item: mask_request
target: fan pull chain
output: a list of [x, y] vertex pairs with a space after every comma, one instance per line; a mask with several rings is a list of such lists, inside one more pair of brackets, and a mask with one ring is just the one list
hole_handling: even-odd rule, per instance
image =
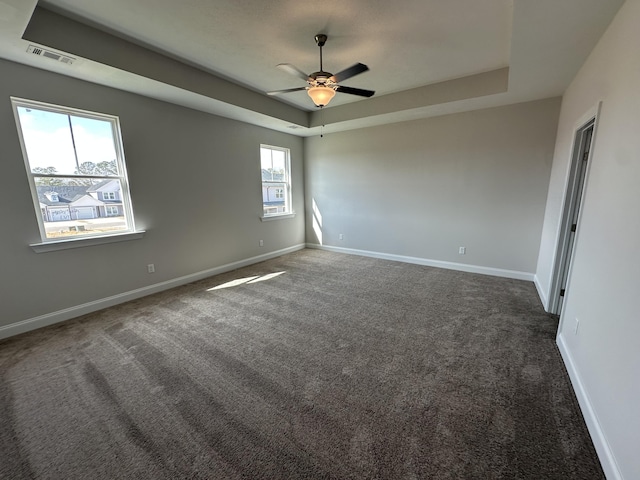
[[320, 116], [321, 128], [321, 132], [320, 137], [323, 138], [324, 123], [324, 115], [323, 108], [321, 105], [320, 110]]

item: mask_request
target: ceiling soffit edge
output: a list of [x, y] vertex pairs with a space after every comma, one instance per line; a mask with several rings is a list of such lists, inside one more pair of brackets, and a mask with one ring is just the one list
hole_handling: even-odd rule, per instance
[[263, 94], [238, 85], [209, 73], [128, 41], [41, 7], [37, 7], [23, 35], [23, 39], [124, 71], [132, 73], [248, 110], [277, 118], [295, 125], [308, 127], [308, 112], [273, 99]]
[[436, 83], [408, 90], [371, 98], [366, 101], [358, 102], [316, 111], [311, 114], [311, 127], [355, 120], [361, 118], [397, 113], [421, 108], [507, 92], [509, 80], [509, 67], [500, 69]]

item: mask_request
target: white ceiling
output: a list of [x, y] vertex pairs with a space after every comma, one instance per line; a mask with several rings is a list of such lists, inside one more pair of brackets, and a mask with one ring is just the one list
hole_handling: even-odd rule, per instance
[[[37, 0], [0, 0], [0, 57], [72, 76], [303, 136], [315, 134], [323, 122], [328, 132], [431, 116], [561, 95], [624, 0], [405, 0], [398, 2], [367, 0], [304, 2], [289, 0], [107, 0], [43, 0], [38, 5], [93, 28], [53, 22], [57, 17], [44, 16], [27, 28]], [[304, 86], [303, 81], [276, 68], [278, 63], [292, 63], [308, 74], [319, 69], [318, 49], [313, 38], [316, 33], [326, 33], [329, 38], [324, 50], [324, 69], [334, 73], [358, 62], [367, 64], [371, 70], [345, 81], [344, 85], [377, 91], [371, 99], [339, 93], [320, 114], [304, 91], [267, 98], [266, 91]], [[25, 53], [30, 42], [74, 55], [79, 60], [70, 66]], [[204, 71], [209, 75], [176, 63], [175, 59]]]

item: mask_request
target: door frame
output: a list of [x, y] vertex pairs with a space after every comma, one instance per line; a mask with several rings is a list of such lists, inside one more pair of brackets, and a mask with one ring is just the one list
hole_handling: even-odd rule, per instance
[[[556, 251], [549, 295], [549, 313], [561, 315], [562, 311], [562, 306], [567, 297], [571, 273], [573, 255], [579, 233], [582, 214], [582, 206], [585, 196], [589, 173], [592, 161], [598, 123], [602, 102], [599, 102], [596, 107], [587, 112], [574, 127], [574, 138], [571, 157], [568, 167], [567, 178], [564, 191], [561, 220], [558, 227]], [[590, 129], [592, 129], [588, 152], [587, 162], [582, 172], [581, 166], [585, 149], [584, 135]], [[560, 296], [563, 287], [565, 291], [564, 296]], [[575, 229], [572, 233], [572, 225], [576, 225]]]

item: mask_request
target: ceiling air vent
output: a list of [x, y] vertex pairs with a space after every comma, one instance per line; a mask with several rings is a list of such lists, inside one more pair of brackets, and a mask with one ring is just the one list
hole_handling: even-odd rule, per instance
[[41, 47], [33, 45], [29, 45], [27, 52], [33, 54], [51, 59], [63, 63], [71, 65], [75, 60], [74, 58], [45, 49]]

